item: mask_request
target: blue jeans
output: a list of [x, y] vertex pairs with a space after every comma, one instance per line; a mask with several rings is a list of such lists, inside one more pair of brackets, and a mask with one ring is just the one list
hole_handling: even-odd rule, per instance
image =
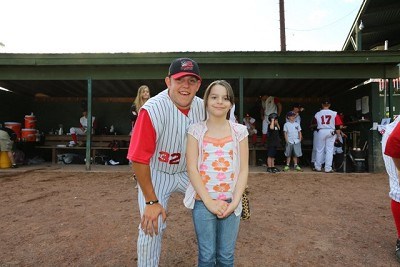
[[235, 246], [238, 234], [240, 221], [240, 216], [236, 216], [233, 212], [229, 217], [223, 219], [219, 219], [207, 209], [203, 202], [196, 199], [192, 215], [198, 243], [199, 254], [198, 257], [198, 267], [215, 266], [234, 266], [234, 256]]

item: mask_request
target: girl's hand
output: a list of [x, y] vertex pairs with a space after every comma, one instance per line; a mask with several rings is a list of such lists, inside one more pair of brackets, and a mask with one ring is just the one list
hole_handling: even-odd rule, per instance
[[238, 206], [231, 203], [227, 203], [228, 205], [228, 206], [225, 211], [221, 216], [217, 215], [217, 217], [221, 219], [224, 218], [225, 218], [231, 215], [234, 211], [236, 208]]
[[211, 200], [210, 202], [204, 203], [209, 211], [214, 214], [218, 216], [222, 216], [228, 207], [229, 202], [228, 204], [226, 201], [220, 200]]

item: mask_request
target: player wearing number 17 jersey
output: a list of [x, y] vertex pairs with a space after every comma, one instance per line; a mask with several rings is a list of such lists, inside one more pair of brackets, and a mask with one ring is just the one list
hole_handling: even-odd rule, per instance
[[200, 122], [204, 117], [204, 108], [203, 101], [195, 96], [201, 84], [200, 72], [196, 62], [187, 58], [181, 58], [173, 61], [170, 66], [168, 76], [164, 79], [168, 88], [146, 102], [140, 111], [134, 127], [127, 158], [132, 161], [139, 187], [138, 194], [138, 201], [141, 218], [137, 245], [138, 261], [138, 266], [150, 267], [159, 265], [159, 259], [161, 251], [161, 244], [163, 232], [166, 227], [166, 212], [169, 198], [173, 192], [180, 192], [185, 193], [189, 180], [186, 169], [186, 132], [190, 124]]
[[325, 163], [325, 172], [329, 173], [332, 172], [332, 166], [333, 156], [334, 144], [336, 137], [336, 133], [340, 133], [340, 126], [343, 124], [340, 118], [335, 111], [330, 110], [330, 105], [331, 105], [329, 100], [325, 100], [321, 103], [322, 107], [320, 111], [316, 113], [314, 117], [317, 124], [317, 131], [315, 141], [317, 142], [313, 144], [316, 148], [316, 152], [315, 171], [321, 171], [322, 164]]

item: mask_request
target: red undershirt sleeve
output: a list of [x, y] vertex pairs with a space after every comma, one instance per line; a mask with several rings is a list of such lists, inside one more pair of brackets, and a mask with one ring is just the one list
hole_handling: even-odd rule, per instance
[[152, 156], [154, 155], [156, 146], [156, 133], [147, 110], [141, 109], [140, 111], [132, 133], [128, 153], [127, 158], [132, 161], [148, 165]]
[[343, 123], [340, 117], [341, 116], [336, 115], [335, 118], [335, 126], [339, 126], [344, 124]]

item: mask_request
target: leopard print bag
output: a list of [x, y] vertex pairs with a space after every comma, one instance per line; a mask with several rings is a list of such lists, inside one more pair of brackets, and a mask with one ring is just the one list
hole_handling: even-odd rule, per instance
[[242, 220], [246, 220], [250, 219], [250, 215], [251, 215], [250, 211], [249, 200], [248, 196], [249, 192], [247, 187], [243, 193], [242, 198], [242, 203], [243, 209], [241, 214], [241, 218]]

